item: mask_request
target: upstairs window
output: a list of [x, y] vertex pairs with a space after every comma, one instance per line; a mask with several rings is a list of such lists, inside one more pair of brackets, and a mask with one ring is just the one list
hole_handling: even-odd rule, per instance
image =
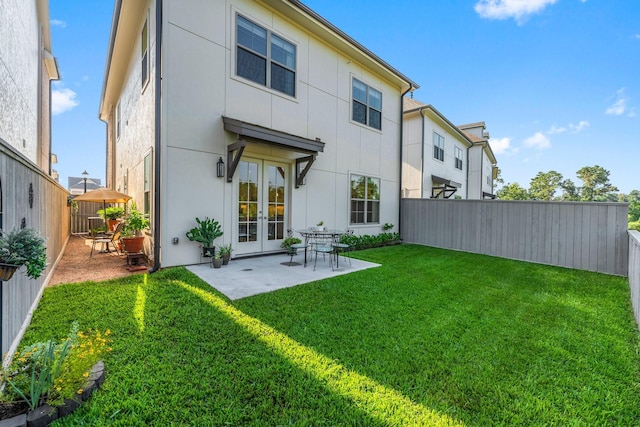
[[296, 80], [296, 46], [275, 34], [245, 18], [238, 14], [236, 41], [237, 45], [236, 62], [236, 74], [239, 76], [291, 96], [295, 98]]
[[459, 147], [455, 147], [455, 168], [461, 170], [463, 169], [463, 151]]
[[121, 132], [121, 104], [119, 101], [116, 107], [115, 129], [116, 139], [116, 140], [119, 139]]
[[358, 175], [351, 175], [351, 188], [350, 207], [351, 205], [350, 220], [350, 224], [358, 224], [379, 223], [380, 207], [380, 179]]
[[434, 158], [440, 160], [440, 161], [444, 161], [444, 137], [435, 132], [434, 131], [433, 138], [433, 145], [434, 155], [433, 153]]
[[377, 129], [381, 130], [382, 93], [376, 90], [354, 78], [352, 88], [352, 120]]
[[141, 35], [141, 77], [142, 81], [141, 84], [142, 88], [144, 88], [149, 79], [149, 58], [148, 49], [149, 45], [148, 28], [148, 18], [144, 24]]

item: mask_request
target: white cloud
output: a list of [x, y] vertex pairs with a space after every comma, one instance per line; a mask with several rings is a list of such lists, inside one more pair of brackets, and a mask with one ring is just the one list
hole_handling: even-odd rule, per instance
[[640, 40], [640, 32], [639, 34], [635, 34], [634, 37], [636, 39]]
[[605, 110], [606, 115], [614, 115], [618, 116], [626, 114], [630, 117], [635, 117], [635, 110], [629, 107], [630, 98], [626, 96], [624, 92], [625, 88], [624, 87], [616, 91], [615, 98], [615, 102]]
[[534, 148], [539, 150], [543, 150], [550, 147], [551, 143], [550, 139], [541, 132], [537, 132], [532, 136], [524, 140], [524, 145], [529, 148]]
[[66, 88], [62, 88], [60, 89], [52, 89], [52, 114], [55, 115], [61, 114], [72, 109], [80, 103], [76, 99], [76, 93], [70, 89]]
[[513, 18], [520, 24], [524, 22], [530, 15], [541, 12], [547, 6], [555, 3], [558, 0], [480, 0], [475, 4], [474, 9], [482, 18], [491, 19], [496, 19], [500, 20]]
[[489, 141], [490, 146], [494, 153], [495, 154], [503, 154], [511, 149], [510, 145], [511, 139], [507, 137], [502, 138], [491, 138]]
[[569, 126], [574, 132], [578, 133], [582, 131], [585, 128], [590, 126], [590, 123], [586, 120], [582, 120], [576, 125], [572, 124], [574, 123], [569, 124]]
[[62, 28], [66, 28], [67, 24], [66, 22], [61, 20], [55, 19], [51, 19], [50, 21], [50, 25], [55, 26], [61, 27]]
[[567, 131], [567, 128], [565, 127], [558, 127], [555, 125], [553, 125], [546, 133], [550, 135], [552, 134], [556, 134], [563, 133]]

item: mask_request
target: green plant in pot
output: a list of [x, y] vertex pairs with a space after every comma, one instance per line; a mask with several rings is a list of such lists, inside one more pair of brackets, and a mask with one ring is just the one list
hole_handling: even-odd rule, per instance
[[133, 204], [126, 219], [122, 234], [123, 236], [122, 241], [126, 252], [136, 253], [142, 251], [144, 240], [143, 230], [149, 227], [150, 223], [143, 213], [139, 212], [135, 204]]
[[123, 217], [125, 212], [124, 208], [115, 206], [113, 207], [108, 207], [105, 209], [101, 209], [97, 211], [97, 214], [108, 222], [109, 226], [109, 230], [113, 231], [118, 222], [118, 219]]
[[216, 252], [213, 256], [212, 263], [213, 268], [221, 268], [223, 264], [223, 260], [222, 256], [220, 252]]
[[281, 248], [285, 249], [287, 252], [287, 254], [296, 254], [297, 252], [296, 248], [293, 248], [292, 245], [302, 243], [301, 239], [294, 237], [288, 237], [283, 240], [281, 244]]
[[228, 264], [230, 260], [231, 254], [233, 251], [232, 244], [227, 244], [229, 245], [224, 245], [219, 247], [219, 253], [221, 256], [223, 261], [223, 265], [227, 265]]
[[201, 221], [197, 216], [196, 221], [198, 226], [193, 228], [186, 233], [186, 237], [191, 241], [197, 242], [201, 244], [203, 249], [203, 256], [210, 256], [215, 255], [215, 249], [214, 242], [217, 238], [222, 236], [223, 234], [221, 225], [215, 219], [206, 217]]
[[31, 228], [25, 228], [23, 229], [6, 232], [0, 232], [0, 280], [5, 281], [10, 279], [16, 269], [24, 265], [27, 271], [26, 273], [28, 277], [35, 279], [41, 276], [47, 265], [46, 254], [45, 239], [38, 234], [37, 231]]

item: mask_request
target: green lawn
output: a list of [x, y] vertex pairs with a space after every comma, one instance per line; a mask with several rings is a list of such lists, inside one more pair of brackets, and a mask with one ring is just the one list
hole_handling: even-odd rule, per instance
[[103, 388], [75, 413], [57, 425], [275, 425], [316, 426], [461, 425], [472, 426], [505, 425], [640, 425], [640, 346], [630, 304], [628, 282], [623, 278], [411, 245], [402, 245], [353, 253], [355, 257], [383, 264], [382, 267], [231, 302], [181, 267], [153, 274], [99, 283], [70, 284], [47, 289], [23, 342], [65, 336], [73, 319], [79, 320], [82, 328], [111, 329], [114, 349], [105, 360], [107, 375]]

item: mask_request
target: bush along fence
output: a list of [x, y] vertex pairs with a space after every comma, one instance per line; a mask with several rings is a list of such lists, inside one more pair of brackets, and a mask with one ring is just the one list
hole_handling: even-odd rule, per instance
[[386, 232], [376, 235], [363, 235], [359, 236], [355, 235], [345, 235], [341, 236], [340, 243], [348, 244], [352, 248], [355, 250], [386, 246], [401, 243], [401, 238], [399, 233]]

